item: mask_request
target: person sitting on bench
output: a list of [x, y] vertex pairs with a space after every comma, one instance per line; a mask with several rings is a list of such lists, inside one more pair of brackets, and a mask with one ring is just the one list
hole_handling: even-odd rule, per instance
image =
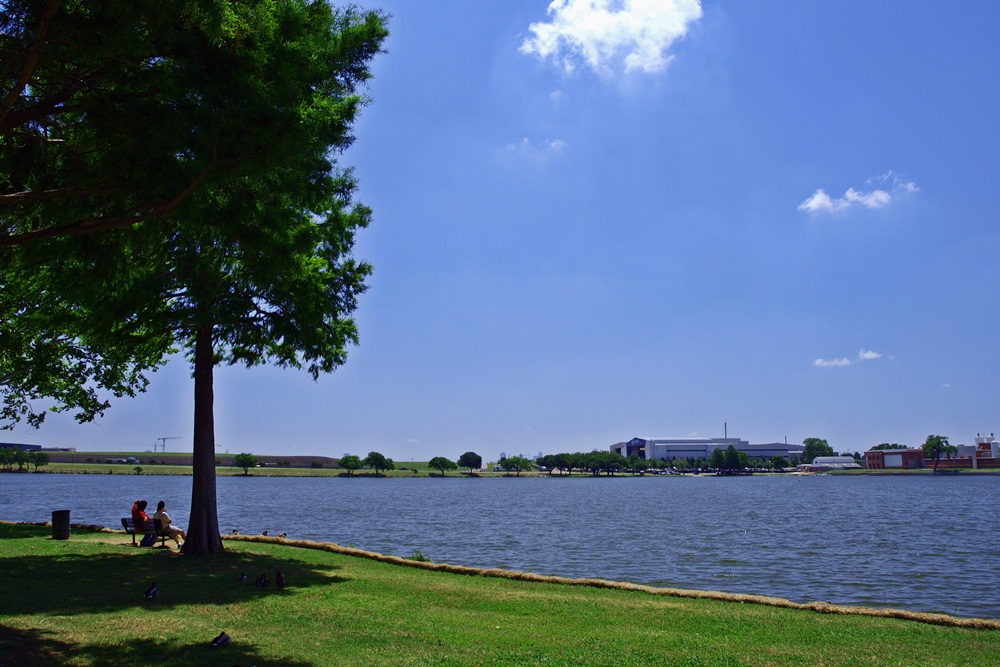
[[161, 536], [165, 535], [173, 539], [180, 548], [182, 539], [186, 540], [185, 530], [171, 526], [172, 520], [165, 510], [165, 502], [162, 500], [157, 503], [157, 509], [153, 516], [154, 522], [159, 521], [158, 532]]
[[148, 515], [145, 510], [148, 504], [146, 500], [137, 500], [134, 504], [131, 511], [135, 532], [145, 534], [139, 546], [150, 546], [155, 543], [157, 535], [155, 531], [153, 522]]

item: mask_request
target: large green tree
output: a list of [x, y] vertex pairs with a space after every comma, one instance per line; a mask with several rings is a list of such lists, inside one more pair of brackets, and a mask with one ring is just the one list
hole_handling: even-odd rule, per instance
[[360, 457], [356, 455], [346, 455], [338, 461], [338, 467], [348, 470], [348, 474], [353, 475], [354, 470], [359, 470], [364, 467], [364, 463]]
[[395, 470], [395, 464], [393, 460], [378, 452], [371, 451], [363, 461], [364, 465], [374, 469], [376, 476], [382, 471]]
[[257, 457], [250, 453], [241, 453], [233, 457], [233, 464], [244, 469], [244, 474], [249, 476], [249, 469], [257, 467], [259, 460]]
[[818, 456], [834, 456], [833, 448], [829, 445], [825, 439], [810, 437], [803, 440], [805, 447], [803, 454], [803, 463], [810, 463]]
[[458, 468], [458, 465], [453, 461], [445, 457], [434, 457], [428, 462], [428, 466], [433, 469], [439, 470], [443, 478], [448, 470], [454, 470]]
[[[166, 23], [158, 33], [171, 48], [143, 55], [143, 71], [154, 80], [146, 88], [122, 78], [101, 79], [110, 92], [76, 110], [84, 148], [95, 147], [105, 174], [112, 141], [145, 148], [193, 179], [226, 164], [225, 179], [202, 179], [156, 221], [133, 211], [131, 195], [142, 192], [142, 183], [125, 188], [122, 205], [101, 218], [138, 217], [136, 224], [99, 226], [103, 234], [33, 233], [43, 229], [69, 229], [88, 216], [95, 200], [79, 199], [81, 213], [50, 214], [40, 206], [36, 220], [14, 224], [11, 214], [3, 218], [3, 234], [20, 239], [0, 255], [6, 298], [0, 318], [0, 334], [25, 326], [26, 340], [0, 356], [0, 378], [10, 390], [4, 416], [31, 415], [25, 399], [49, 394], [62, 404], [85, 403], [89, 416], [103, 409], [101, 399], [85, 395], [96, 384], [118, 394], [137, 390], [174, 344], [184, 349], [194, 368], [194, 472], [186, 554], [221, 551], [216, 507], [213, 370], [218, 363], [254, 365], [268, 363], [306, 369], [315, 377], [344, 363], [348, 346], [358, 341], [352, 314], [371, 267], [351, 257], [355, 231], [369, 223], [370, 211], [354, 202], [355, 181], [335, 160], [352, 141], [351, 126], [365, 99], [357, 90], [369, 76], [369, 64], [386, 35], [385, 18], [377, 12], [339, 11], [320, 0], [246, 0], [239, 2], [193, 2], [180, 23]], [[32, 157], [20, 181], [58, 184], [55, 176], [71, 172], [72, 154], [46, 160]], [[114, 125], [113, 110], [138, 105], [155, 121], [152, 126]], [[23, 271], [37, 262], [56, 282], [33, 284]], [[160, 129], [180, 143], [169, 145], [143, 143]], [[25, 319], [27, 304], [50, 302], [56, 307]], [[131, 15], [124, 5], [105, 19], [128, 23]], [[32, 376], [32, 360], [43, 351], [49, 364]], [[155, 176], [146, 161], [138, 171], [124, 170], [141, 179]], [[107, 382], [103, 376], [105, 357], [118, 364]], [[45, 68], [35, 68], [24, 91], [41, 90], [33, 82]], [[186, 27], [204, 15], [211, 30]], [[16, 173], [4, 154], [0, 161], [7, 175]], [[27, 34], [39, 20], [22, 19]], [[65, 4], [85, 13], [87, 2]], [[124, 30], [153, 30], [140, 22]], [[23, 3], [27, 15], [32, 6], [52, 3]]]
[[937, 471], [940, 459], [943, 453], [950, 455], [952, 447], [947, 436], [935, 435], [928, 435], [922, 446], [926, 456], [934, 459], [934, 471]]
[[469, 469], [470, 472], [481, 467], [482, 463], [482, 457], [474, 452], [470, 451], [462, 454], [459, 458], [457, 462], [459, 466]]
[[127, 0], [4, 0], [0, 22], [0, 260], [0, 428], [24, 420], [38, 427], [46, 411], [36, 403], [50, 397], [54, 409], [75, 410], [78, 421], [90, 421], [104, 412], [111, 397], [135, 395], [170, 351], [175, 332], [151, 326], [143, 311], [157, 306], [139, 285], [173, 269], [147, 266], [149, 255], [136, 247], [136, 236], [106, 232], [142, 225], [144, 241], [156, 245], [177, 233], [180, 219], [211, 227], [240, 242], [248, 234], [247, 222], [220, 215], [198, 217], [206, 199], [264, 173], [271, 175], [301, 155], [303, 136], [338, 137], [326, 147], [334, 153], [350, 143], [348, 129], [361, 100], [355, 88], [368, 77], [368, 63], [385, 35], [385, 18], [376, 12], [334, 11], [316, 0], [178, 0], [168, 3], [134, 3]]

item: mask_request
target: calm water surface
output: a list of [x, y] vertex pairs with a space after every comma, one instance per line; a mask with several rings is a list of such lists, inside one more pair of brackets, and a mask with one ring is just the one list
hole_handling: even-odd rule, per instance
[[[961, 475], [953, 477], [908, 476], [684, 477], [418, 479], [222, 477], [217, 480], [220, 529], [250, 534], [287, 532], [290, 538], [326, 541], [407, 557], [416, 549], [437, 562], [480, 567], [499, 567], [572, 577], [594, 577], [663, 586], [771, 595], [802, 602], [817, 600], [1000, 619], [1000, 518], [996, 511], [1000, 476]], [[0, 474], [0, 520], [47, 521], [55, 509], [72, 509], [71, 521], [117, 527], [135, 499], [164, 500], [177, 524], [188, 523], [191, 477], [115, 475]]]

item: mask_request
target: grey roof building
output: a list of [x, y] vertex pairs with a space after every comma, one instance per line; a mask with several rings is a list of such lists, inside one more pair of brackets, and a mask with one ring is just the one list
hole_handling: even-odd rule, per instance
[[673, 459], [709, 459], [715, 449], [727, 449], [731, 444], [736, 450], [745, 452], [749, 457], [765, 460], [777, 455], [789, 460], [794, 455], [801, 456], [805, 449], [804, 445], [781, 443], [753, 444], [738, 438], [661, 438], [649, 439], [636, 437], [626, 442], [620, 442], [610, 446], [610, 450], [628, 457], [634, 454], [646, 460], [658, 460], [669, 461]]

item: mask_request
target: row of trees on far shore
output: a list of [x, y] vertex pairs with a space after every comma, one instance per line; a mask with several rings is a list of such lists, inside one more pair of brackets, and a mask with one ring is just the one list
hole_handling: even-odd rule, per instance
[[[612, 475], [618, 472], [628, 472], [634, 474], [642, 474], [648, 471], [660, 471], [668, 468], [682, 471], [705, 470], [733, 473], [745, 470], [782, 470], [790, 465], [784, 457], [776, 456], [767, 460], [751, 459], [747, 454], [730, 445], [727, 449], [715, 449], [709, 459], [699, 459], [646, 460], [634, 454], [628, 458], [616, 452], [605, 451], [564, 453], [543, 456], [537, 459], [535, 463], [551, 475], [558, 471], [565, 474], [571, 474], [575, 471], [581, 471], [596, 476], [601, 474]], [[505, 469], [513, 470], [530, 469], [530, 461], [528, 468], [521, 467], [521, 462], [505, 463], [502, 458], [500, 465]]]
[[35, 472], [37, 472], [38, 468], [49, 464], [50, 458], [48, 453], [35, 450], [26, 450], [19, 447], [5, 447], [0, 449], [0, 470], [7, 472], [12, 472], [16, 465], [18, 472], [25, 472], [27, 466], [34, 466]]
[[[364, 468], [373, 469], [376, 475], [389, 471], [396, 470], [396, 466], [393, 460], [378, 452], [372, 451], [363, 459], [356, 455], [347, 454], [339, 460], [338, 467], [346, 469], [349, 475]], [[444, 457], [439, 456], [431, 458], [428, 464], [430, 468], [441, 472], [442, 476], [448, 471], [458, 469], [459, 467], [468, 468], [470, 472], [481, 467], [482, 463], [482, 456], [470, 451], [463, 454], [456, 462]]]

